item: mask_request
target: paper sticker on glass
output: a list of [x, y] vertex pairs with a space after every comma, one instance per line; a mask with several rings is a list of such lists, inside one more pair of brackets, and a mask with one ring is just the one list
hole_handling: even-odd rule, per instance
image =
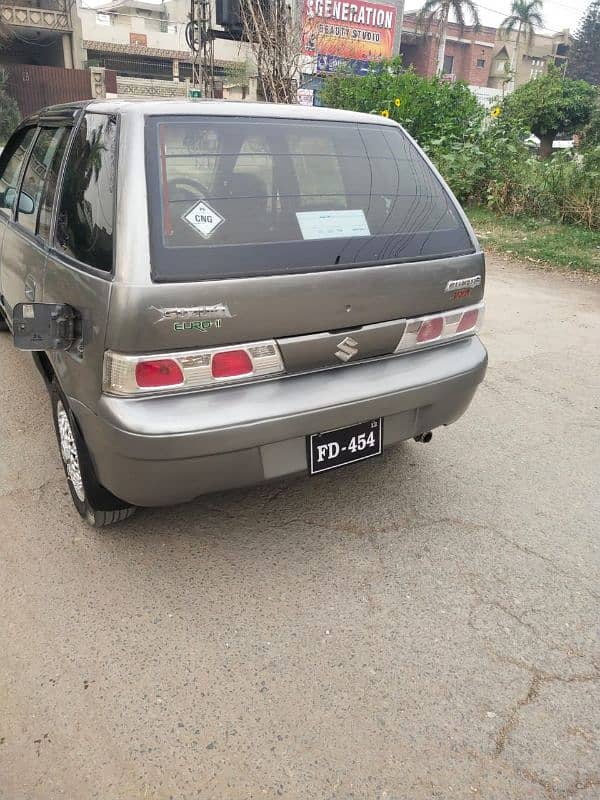
[[346, 210], [318, 211], [314, 212], [297, 212], [296, 215], [304, 240], [319, 239], [340, 238], [362, 236], [370, 236], [370, 231], [363, 209], [350, 209]]
[[199, 201], [186, 212], [182, 218], [204, 238], [208, 239], [225, 220], [213, 209], [208, 204], [203, 201]]

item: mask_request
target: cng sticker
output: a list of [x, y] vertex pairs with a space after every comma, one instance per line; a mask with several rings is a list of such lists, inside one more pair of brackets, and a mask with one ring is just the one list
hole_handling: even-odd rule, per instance
[[186, 222], [204, 238], [209, 238], [214, 232], [225, 220], [213, 209], [208, 204], [203, 201], [199, 201], [186, 212], [181, 218]]

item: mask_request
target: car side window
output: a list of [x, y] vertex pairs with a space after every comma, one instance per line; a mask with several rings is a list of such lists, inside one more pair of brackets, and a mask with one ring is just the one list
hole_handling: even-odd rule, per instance
[[42, 128], [39, 132], [27, 164], [23, 178], [16, 215], [17, 222], [31, 233], [35, 235], [37, 231], [37, 221], [50, 168], [55, 159], [56, 154], [65, 138], [66, 128]]
[[3, 166], [0, 173], [0, 209], [12, 210], [15, 204], [17, 194], [20, 172], [36, 130], [34, 126], [16, 132], [7, 144], [2, 160]]
[[38, 227], [38, 235], [48, 242], [50, 235], [50, 228], [53, 204], [56, 196], [60, 168], [64, 155], [71, 130], [70, 128], [61, 128], [58, 133], [60, 134], [54, 143], [52, 148], [53, 152], [49, 160], [49, 164], [40, 204]]
[[56, 231], [56, 243], [57, 249], [86, 265], [105, 271], [112, 271], [113, 257], [114, 202], [116, 174], [117, 123], [116, 117], [88, 112], [84, 117], [70, 148], [65, 167]]

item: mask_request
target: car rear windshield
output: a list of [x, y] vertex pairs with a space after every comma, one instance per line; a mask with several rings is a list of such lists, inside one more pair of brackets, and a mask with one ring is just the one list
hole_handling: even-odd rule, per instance
[[450, 196], [423, 157], [399, 128], [379, 124], [262, 118], [186, 117], [149, 117], [146, 130], [147, 167], [153, 279], [157, 281], [197, 280], [319, 270], [427, 259], [473, 252], [473, 243]]

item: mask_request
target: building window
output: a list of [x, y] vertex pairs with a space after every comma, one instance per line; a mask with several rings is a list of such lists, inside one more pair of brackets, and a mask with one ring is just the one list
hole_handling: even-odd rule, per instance
[[478, 58], [476, 62], [476, 66], [479, 68], [484, 68], [486, 63], [485, 59], [481, 58]]
[[104, 13], [96, 13], [96, 25], [109, 26], [113, 23], [112, 22], [111, 15]]
[[453, 72], [454, 57], [449, 55], [445, 55], [443, 63], [443, 74], [452, 74]]
[[169, 22], [165, 19], [160, 19], [160, 32], [164, 33], [173, 34], [177, 34], [177, 25]]

